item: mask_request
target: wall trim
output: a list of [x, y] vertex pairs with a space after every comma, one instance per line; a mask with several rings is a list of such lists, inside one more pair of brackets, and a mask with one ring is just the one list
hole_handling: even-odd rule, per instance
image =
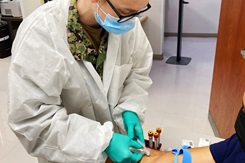
[[210, 124], [215, 136], [221, 138], [221, 136], [216, 125], [210, 112], [209, 111], [208, 119]]
[[163, 54], [153, 54], [153, 60], [163, 60]]
[[[182, 33], [182, 36], [185, 37], [217, 37], [217, 33]], [[177, 37], [177, 33], [175, 33], [165, 32], [164, 35], [166, 37]]]

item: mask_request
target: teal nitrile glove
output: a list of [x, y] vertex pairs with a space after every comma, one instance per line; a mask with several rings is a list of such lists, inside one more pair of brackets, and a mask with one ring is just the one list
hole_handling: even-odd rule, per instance
[[142, 158], [142, 154], [136, 153], [131, 152], [129, 148], [129, 147], [138, 148], [142, 148], [142, 146], [137, 142], [131, 139], [127, 136], [120, 134], [114, 133], [110, 142], [109, 146], [107, 147], [105, 151], [106, 153], [113, 162], [120, 163], [137, 163]]
[[122, 117], [124, 122], [124, 126], [127, 132], [128, 136], [132, 139], [136, 140], [138, 139], [143, 143], [145, 142], [144, 139], [142, 126], [141, 125], [138, 117], [136, 113], [130, 111], [126, 111], [122, 113]]

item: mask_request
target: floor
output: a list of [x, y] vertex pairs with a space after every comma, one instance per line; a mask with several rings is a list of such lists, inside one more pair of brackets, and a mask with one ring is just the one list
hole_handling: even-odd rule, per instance
[[[175, 56], [176, 50], [176, 37], [169, 37], [165, 38], [164, 47], [164, 60], [158, 61], [154, 59], [152, 71], [150, 75], [153, 81], [153, 84], [149, 91], [149, 108], [146, 113], [145, 124], [143, 125], [145, 137], [146, 139], [148, 130], [153, 130], [157, 127], [163, 128], [163, 135], [165, 127], [181, 128], [187, 131], [191, 131], [207, 135], [214, 136], [214, 133], [208, 120], [208, 113], [213, 67], [216, 42], [216, 38], [183, 38], [182, 49], [182, 56], [192, 58], [191, 62], [186, 66], [167, 64], [164, 62], [171, 56]], [[0, 110], [0, 163], [36, 163], [36, 159], [28, 155], [15, 136], [10, 130], [7, 124], [7, 73], [9, 66], [11, 57], [0, 59], [0, 106], [2, 106]]]
[[155, 130], [155, 128], [159, 126], [163, 128], [167, 126], [169, 127], [184, 128], [187, 130], [194, 131], [202, 134], [213, 135], [214, 137], [214, 133], [208, 119], [208, 112], [211, 88], [214, 59], [216, 44], [216, 38], [183, 38], [181, 57], [189, 57], [193, 60], [187, 65], [179, 65], [167, 64], [165, 63], [168, 58], [172, 56], [176, 56], [176, 37], [169, 37], [165, 39], [164, 48], [164, 61], [154, 61], [151, 73], [151, 77], [153, 81], [153, 84], [149, 91], [149, 108], [146, 114], [146, 122], [144, 125], [145, 133], [145, 137], [147, 137], [147, 130]]

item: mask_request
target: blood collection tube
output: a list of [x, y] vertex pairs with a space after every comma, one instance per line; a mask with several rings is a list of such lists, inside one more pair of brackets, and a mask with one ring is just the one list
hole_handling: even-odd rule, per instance
[[157, 149], [159, 145], [158, 144], [158, 132], [154, 132], [153, 135], [154, 133], [154, 148]]
[[149, 142], [149, 148], [153, 148], [153, 131], [149, 130], [148, 132]]
[[158, 148], [160, 146], [160, 142], [161, 132], [162, 130], [159, 126], [157, 129], [156, 127], [156, 131], [158, 134]]

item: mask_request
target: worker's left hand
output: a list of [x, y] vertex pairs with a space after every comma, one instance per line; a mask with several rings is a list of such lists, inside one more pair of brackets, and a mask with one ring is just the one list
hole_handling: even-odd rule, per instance
[[142, 158], [142, 154], [133, 152], [130, 151], [130, 147], [137, 148], [142, 148], [142, 145], [135, 141], [129, 138], [128, 136], [116, 133], [113, 133], [112, 140], [111, 138], [109, 146], [105, 149], [105, 153], [109, 156], [112, 161], [118, 163], [137, 163]]
[[136, 113], [129, 111], [124, 111], [122, 115], [124, 123], [124, 126], [128, 134], [128, 135], [131, 139], [135, 139], [135, 140], [139, 139], [140, 141], [144, 143], [144, 141], [143, 130], [138, 117]]

